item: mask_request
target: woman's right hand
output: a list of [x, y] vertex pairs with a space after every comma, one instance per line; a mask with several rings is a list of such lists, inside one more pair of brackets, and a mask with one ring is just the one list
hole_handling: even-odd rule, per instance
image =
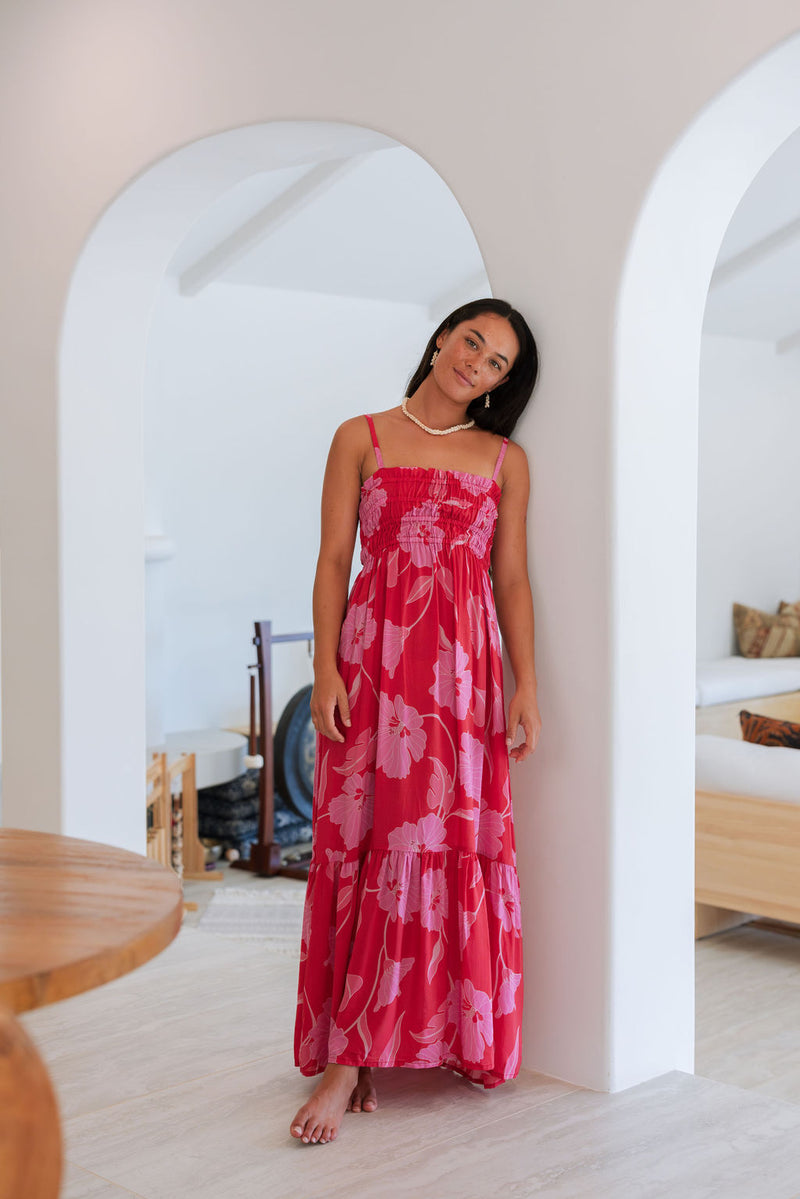
[[310, 703], [312, 722], [318, 732], [329, 739], [343, 743], [345, 738], [337, 727], [335, 720], [335, 711], [338, 706], [341, 721], [348, 728], [351, 724], [347, 691], [344, 681], [336, 670], [321, 674], [316, 673]]

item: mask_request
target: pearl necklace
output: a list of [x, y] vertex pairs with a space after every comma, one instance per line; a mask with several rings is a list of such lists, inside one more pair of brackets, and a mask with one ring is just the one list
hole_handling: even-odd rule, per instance
[[421, 429], [430, 434], [440, 436], [449, 434], [457, 431], [471, 429], [475, 424], [475, 420], [473, 419], [465, 423], [455, 425], [445, 429], [437, 429], [431, 428], [426, 425], [414, 415], [408, 411], [406, 404], [406, 398], [404, 397], [401, 402], [401, 408], [404, 414]]

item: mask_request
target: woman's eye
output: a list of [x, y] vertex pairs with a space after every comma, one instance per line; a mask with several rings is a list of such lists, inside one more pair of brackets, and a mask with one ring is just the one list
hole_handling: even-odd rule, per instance
[[468, 345], [472, 348], [477, 348], [477, 344], [471, 337], [466, 337], [465, 339]]
[[492, 360], [490, 364], [494, 369], [501, 370], [500, 365], [497, 361]]

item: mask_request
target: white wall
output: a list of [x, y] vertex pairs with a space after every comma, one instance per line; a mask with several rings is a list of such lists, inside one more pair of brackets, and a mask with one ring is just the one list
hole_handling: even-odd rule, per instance
[[[164, 575], [165, 628], [163, 692], [164, 731], [237, 725], [248, 720], [248, 665], [256, 660], [251, 641], [254, 619], [272, 619], [275, 634], [312, 629], [311, 595], [319, 538], [320, 488], [330, 441], [337, 424], [359, 413], [379, 411], [397, 404], [434, 326], [425, 309], [419, 306], [216, 283], [192, 299], [180, 296], [173, 285], [164, 287], [153, 315], [145, 384], [145, 454], [146, 508], [175, 546], [175, 556], [155, 567]], [[273, 694], [275, 719], [292, 693], [314, 679], [305, 643], [273, 648]], [[359, 568], [357, 544], [353, 573]]]
[[704, 335], [701, 355], [698, 490], [697, 597], [697, 653], [699, 661], [738, 652], [732, 621], [733, 601], [775, 612], [780, 600], [797, 601], [800, 593], [800, 351], [777, 355], [772, 344], [716, 335]]

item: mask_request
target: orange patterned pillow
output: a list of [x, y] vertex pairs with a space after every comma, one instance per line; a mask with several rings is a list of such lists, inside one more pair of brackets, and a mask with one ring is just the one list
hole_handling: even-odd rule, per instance
[[743, 656], [751, 658], [774, 658], [792, 656], [797, 656], [800, 649], [800, 625], [796, 624], [791, 614], [770, 614], [734, 602], [733, 609], [733, 616], [740, 652]]
[[781, 746], [800, 749], [800, 724], [752, 713], [742, 709], [739, 714], [743, 740], [767, 746]]

